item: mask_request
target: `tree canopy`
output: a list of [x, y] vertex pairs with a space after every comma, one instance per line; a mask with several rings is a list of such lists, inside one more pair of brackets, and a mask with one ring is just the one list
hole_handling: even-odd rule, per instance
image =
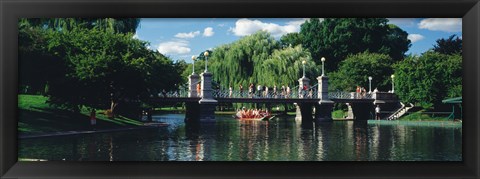
[[381, 91], [386, 91], [391, 90], [391, 81], [390, 77], [393, 73], [392, 65], [393, 61], [388, 55], [375, 53], [364, 52], [355, 55], [351, 55], [347, 57], [347, 59], [341, 62], [338, 71], [330, 73], [330, 90], [351, 91], [355, 91], [357, 85], [358, 86], [365, 87], [368, 91], [369, 83], [368, 76], [372, 77], [372, 91], [376, 88]]
[[444, 38], [436, 40], [436, 43], [433, 48], [433, 51], [443, 54], [449, 55], [454, 54], [462, 54], [462, 39], [455, 35], [451, 35], [449, 38], [445, 39]]
[[96, 28], [85, 28], [81, 25], [72, 27], [67, 30], [62, 30], [31, 26], [20, 26], [19, 44], [20, 76], [21, 85], [36, 86], [40, 89], [44, 86], [49, 89], [44, 92], [49, 98], [49, 102], [71, 109], [77, 109], [81, 106], [98, 107], [108, 107], [112, 98], [117, 102], [127, 104], [146, 102], [149, 97], [158, 93], [164, 89], [169, 90], [176, 89], [181, 82], [180, 73], [186, 67], [180, 63], [176, 63], [157, 52], [147, 49], [147, 43], [134, 38], [132, 33], [120, 33], [115, 31]]
[[27, 18], [29, 19], [23, 18], [19, 20], [19, 24], [20, 28], [31, 27], [39, 27], [43, 29], [51, 29], [57, 31], [69, 31], [76, 28], [91, 29], [95, 29], [105, 31], [109, 31], [117, 33], [134, 33], [136, 30], [140, 22], [140, 19], [134, 18], [79, 18]]
[[394, 66], [395, 72], [395, 82], [396, 86], [395, 92], [400, 96], [401, 100], [406, 102], [417, 103], [426, 108], [433, 107], [441, 105], [441, 100], [449, 98], [462, 96], [462, 59], [460, 54], [448, 55], [442, 54], [435, 52], [426, 52], [420, 56], [410, 56], [405, 59]]
[[226, 88], [230, 85], [237, 87], [240, 83], [245, 87], [250, 83], [265, 83], [262, 68], [264, 61], [269, 58], [270, 55], [274, 50], [280, 48], [278, 43], [268, 32], [260, 31], [256, 33], [242, 38], [232, 43], [220, 46], [214, 49], [208, 63], [209, 69], [214, 75], [213, 80], [219, 83], [222, 87]]
[[300, 35], [302, 40], [302, 46], [309, 50], [314, 60], [319, 64], [321, 56], [327, 58], [326, 69], [333, 71], [337, 69], [338, 65], [341, 61], [345, 60], [348, 55], [360, 53], [367, 51], [373, 53], [387, 54], [395, 61], [401, 60], [408, 49], [411, 45], [407, 38], [408, 34], [404, 31], [396, 26], [388, 24], [387, 18], [326, 18], [322, 20], [316, 18], [312, 18], [301, 25]]

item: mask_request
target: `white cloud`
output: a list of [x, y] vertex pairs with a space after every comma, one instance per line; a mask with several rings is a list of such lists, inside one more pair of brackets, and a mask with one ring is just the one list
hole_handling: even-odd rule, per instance
[[182, 33], [177, 33], [175, 36], [175, 37], [180, 38], [194, 38], [194, 37], [199, 35], [200, 33], [200, 31], [194, 31], [196, 32]]
[[165, 42], [159, 44], [157, 49], [160, 53], [165, 54], [185, 54], [190, 52], [191, 50], [189, 47], [189, 42], [185, 40], [175, 40], [171, 41]]
[[216, 26], [223, 27], [226, 25], [222, 23], [223, 24], [219, 24]]
[[135, 33], [132, 38], [135, 39], [139, 39], [139, 38], [138, 34]]
[[418, 28], [422, 29], [426, 29], [434, 31], [439, 31], [454, 32], [458, 32], [462, 31], [462, 19], [460, 18], [426, 18], [428, 19], [424, 19], [419, 23], [418, 24]]
[[213, 28], [212, 27], [208, 27], [204, 29], [203, 36], [208, 37], [213, 36], [214, 35]]
[[393, 24], [399, 26], [407, 26], [411, 27], [415, 26], [415, 19], [413, 18], [386, 18], [389, 20], [389, 24]]
[[414, 43], [418, 41], [423, 40], [425, 37], [419, 34], [410, 34], [406, 37], [413, 43]]
[[265, 31], [266, 31], [272, 34], [273, 36], [278, 37], [285, 34], [295, 32], [299, 32], [300, 28], [300, 25], [308, 19], [301, 19], [293, 21], [288, 22], [283, 26], [278, 24], [272, 23], [267, 23], [257, 20], [244, 19], [240, 19], [235, 22], [235, 27], [231, 28], [230, 30], [234, 35], [239, 36], [244, 36], [252, 34], [260, 30]]

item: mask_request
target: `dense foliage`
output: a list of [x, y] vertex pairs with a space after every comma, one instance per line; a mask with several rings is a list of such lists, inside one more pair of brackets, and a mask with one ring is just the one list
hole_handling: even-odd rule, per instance
[[405, 53], [411, 45], [407, 38], [408, 34], [397, 26], [389, 24], [387, 18], [326, 18], [322, 20], [313, 18], [301, 25], [300, 35], [302, 40], [302, 45], [309, 50], [312, 55], [313, 60], [319, 63], [321, 57], [325, 57], [329, 62], [325, 64], [328, 71], [333, 71], [337, 69], [339, 63], [345, 59], [348, 55], [360, 53], [367, 51], [373, 53], [387, 54], [395, 61], [403, 59]]
[[369, 82], [368, 77], [371, 76], [372, 78], [372, 91], [376, 88], [381, 91], [386, 91], [391, 90], [391, 82], [390, 75], [394, 73], [391, 66], [393, 61], [388, 55], [373, 53], [366, 52], [353, 55], [347, 56], [347, 59], [341, 62], [338, 71], [330, 73], [330, 90], [351, 91], [355, 91], [357, 85], [366, 88], [364, 89], [369, 90]]
[[451, 35], [448, 39], [444, 39], [444, 38], [436, 40], [436, 44], [434, 46], [433, 51], [443, 54], [449, 55], [454, 54], [462, 54], [462, 39], [461, 39], [455, 35]]
[[396, 87], [395, 91], [403, 101], [405, 101], [419, 104], [425, 108], [436, 107], [441, 105], [441, 100], [449, 98], [462, 96], [462, 58], [460, 54], [448, 55], [442, 54], [435, 52], [427, 52], [419, 56], [410, 56], [401, 62], [395, 65], [395, 81]]
[[[318, 74], [318, 68], [315, 63], [311, 59], [310, 53], [299, 45], [295, 47], [282, 47], [268, 32], [260, 31], [256, 33], [238, 40], [232, 43], [223, 45], [213, 49], [209, 58], [208, 67], [209, 71], [214, 74], [213, 79], [221, 88], [226, 89], [231, 85], [234, 89], [238, 90], [240, 84], [246, 89], [250, 83], [255, 84], [266, 85], [270, 87], [277, 85], [278, 89], [282, 85], [287, 85], [292, 87], [296, 85], [297, 81], [302, 75], [302, 61], [306, 60], [306, 76], [314, 80]], [[195, 67], [197, 74], [203, 71], [204, 67], [204, 61], [197, 61]], [[190, 75], [192, 70], [190, 65], [182, 76]]]
[[181, 83], [180, 73], [185, 68], [185, 64], [175, 64], [169, 59], [157, 52], [146, 49], [147, 43], [133, 38], [133, 33], [123, 33], [97, 28], [84, 28], [80, 26], [75, 26], [64, 29], [46, 28], [42, 26], [20, 25], [19, 38], [20, 82], [24, 89], [28, 86], [50, 97], [48, 102], [74, 110], [78, 110], [82, 106], [110, 108], [112, 98], [116, 105], [121, 104], [119, 108], [129, 106], [137, 109], [142, 102], [146, 102], [151, 95], [155, 95], [163, 90], [174, 89], [178, 86], [172, 85]]
[[265, 75], [262, 70], [263, 62], [268, 59], [274, 50], [279, 48], [278, 42], [268, 33], [260, 30], [259, 32], [240, 39], [232, 43], [220, 46], [214, 49], [209, 59], [209, 71], [214, 73], [213, 80], [219, 83], [221, 87], [226, 89], [230, 85], [237, 87], [242, 84], [246, 90], [249, 83], [265, 83]]
[[23, 18], [24, 19], [19, 19], [19, 27], [22, 28], [35, 27], [39, 27], [43, 29], [51, 29], [57, 31], [69, 31], [77, 28], [88, 29], [93, 29], [118, 33], [134, 33], [140, 22], [140, 19], [132, 18], [119, 18], [115, 19], [111, 18], [31, 18], [27, 19]]

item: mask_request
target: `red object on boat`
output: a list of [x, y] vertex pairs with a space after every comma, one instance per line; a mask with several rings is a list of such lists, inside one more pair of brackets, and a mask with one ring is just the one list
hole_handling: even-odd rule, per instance
[[265, 110], [250, 110], [241, 109], [243, 110], [239, 110], [235, 116], [235, 118], [240, 119], [259, 119], [270, 118], [271, 116], [269, 112]]

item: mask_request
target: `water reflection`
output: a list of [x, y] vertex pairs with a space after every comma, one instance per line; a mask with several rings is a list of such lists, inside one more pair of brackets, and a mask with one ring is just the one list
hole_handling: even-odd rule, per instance
[[148, 130], [49, 138], [19, 140], [19, 158], [29, 158], [53, 160], [90, 161], [224, 161], [406, 161], [416, 161], [420, 160], [429, 161], [461, 161], [462, 132], [460, 127], [440, 127], [418, 126], [388, 125], [372, 125], [365, 122], [339, 121], [317, 124], [304, 124], [297, 122], [292, 118], [277, 118], [272, 121], [241, 121], [232, 119], [228, 116], [217, 116], [217, 122], [208, 124], [184, 124], [182, 115], [173, 115], [154, 116], [154, 120], [170, 123], [169, 127]]

